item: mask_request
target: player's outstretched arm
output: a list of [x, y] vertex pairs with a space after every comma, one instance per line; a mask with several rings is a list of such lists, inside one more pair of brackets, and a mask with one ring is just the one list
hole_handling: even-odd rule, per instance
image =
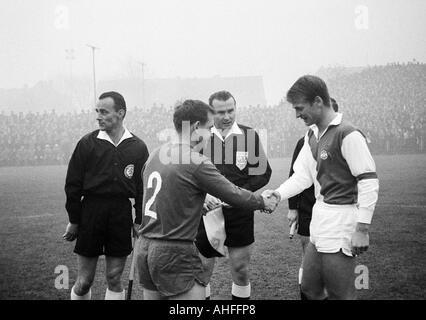
[[316, 169], [316, 162], [312, 156], [308, 142], [305, 136], [305, 140], [301, 150], [296, 159], [294, 163], [293, 168], [294, 172], [289, 179], [288, 179], [275, 190], [276, 194], [280, 196], [280, 201], [287, 199], [299, 194], [304, 190], [310, 187], [314, 182], [312, 174]]
[[[265, 204], [264, 200], [261, 195], [257, 195], [247, 190], [238, 187], [233, 184], [222, 175], [211, 162], [210, 160], [204, 160], [198, 167], [194, 174], [194, 176], [202, 190], [211, 195], [229, 204], [234, 207], [238, 207], [252, 210], [265, 209]], [[269, 201], [268, 200], [268, 204], [270, 207]]]

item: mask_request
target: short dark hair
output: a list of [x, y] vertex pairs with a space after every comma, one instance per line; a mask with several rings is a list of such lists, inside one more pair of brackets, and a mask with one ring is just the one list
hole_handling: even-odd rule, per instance
[[114, 91], [108, 91], [110, 92], [106, 92], [102, 93], [99, 97], [99, 100], [107, 98], [112, 98], [114, 102], [114, 108], [117, 112], [121, 109], [123, 109], [125, 112], [125, 116], [126, 114], [127, 109], [126, 107], [126, 103], [123, 96], [119, 93]]
[[335, 99], [331, 97], [330, 98], [331, 103], [333, 110], [334, 108], [335, 113], [336, 111], [337, 113], [339, 108], [337, 103]]
[[306, 102], [312, 104], [317, 96], [321, 98], [326, 106], [330, 106], [330, 98], [327, 86], [324, 81], [320, 78], [316, 76], [310, 75], [306, 75], [299, 78], [292, 86], [287, 93], [287, 101], [292, 104], [294, 104], [302, 102]]
[[200, 123], [205, 124], [208, 119], [208, 113], [214, 114], [215, 112], [213, 108], [205, 103], [199, 100], [185, 100], [184, 102], [175, 107], [173, 118], [174, 125], [177, 132], [182, 132], [182, 121], [189, 121], [191, 125], [197, 121], [200, 121]]
[[234, 97], [230, 92], [224, 90], [213, 93], [209, 98], [209, 105], [212, 106], [213, 100], [226, 101], [230, 99], [231, 98], [233, 98], [234, 102], [235, 106], [236, 105], [236, 101]]

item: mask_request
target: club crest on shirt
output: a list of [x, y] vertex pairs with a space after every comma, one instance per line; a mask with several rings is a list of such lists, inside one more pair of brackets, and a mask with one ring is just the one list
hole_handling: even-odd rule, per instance
[[320, 154], [320, 158], [323, 160], [326, 160], [328, 158], [328, 154], [326, 150], [322, 150]]
[[248, 156], [248, 152], [238, 151], [236, 153], [236, 166], [241, 170], [242, 170], [246, 167], [247, 163]]
[[124, 174], [126, 178], [131, 179], [133, 175], [134, 171], [134, 165], [132, 164], [128, 165], [127, 165], [124, 170]]

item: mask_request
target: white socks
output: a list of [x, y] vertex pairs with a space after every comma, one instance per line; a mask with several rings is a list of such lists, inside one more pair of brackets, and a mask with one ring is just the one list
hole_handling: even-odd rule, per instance
[[88, 293], [82, 296], [77, 295], [74, 291], [74, 285], [71, 290], [71, 300], [91, 300], [91, 289], [89, 289]]
[[237, 285], [234, 283], [232, 283], [232, 290], [231, 292], [233, 297], [239, 298], [246, 299], [250, 298], [251, 292], [251, 287], [250, 283], [246, 286], [241, 286]]
[[125, 291], [123, 288], [122, 292], [118, 292], [110, 291], [108, 288], [106, 289], [105, 300], [125, 300]]
[[[108, 289], [107, 288], [105, 296], [105, 300], [125, 300], [125, 291], [124, 288], [122, 292], [117, 292], [111, 291]], [[85, 295], [81, 296], [77, 295], [74, 291], [74, 285], [71, 290], [71, 300], [91, 300], [91, 288]]]

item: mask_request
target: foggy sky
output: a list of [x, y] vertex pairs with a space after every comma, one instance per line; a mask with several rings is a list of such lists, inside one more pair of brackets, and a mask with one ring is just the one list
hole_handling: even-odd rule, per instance
[[[426, 63], [426, 1], [420, 0], [373, 1], [315, 0], [307, 1], [255, 0], [152, 0], [148, 1], [80, 0], [1, 0], [0, 5], [0, 88], [21, 87], [26, 84], [31, 86], [38, 81], [51, 79], [59, 75], [68, 76], [71, 72], [70, 61], [65, 59], [65, 49], [73, 48], [75, 58], [72, 62], [72, 73], [75, 77], [91, 75], [91, 50], [85, 45], [89, 43], [101, 48], [96, 53], [96, 67], [98, 80], [140, 75], [140, 67], [137, 62], [142, 60], [146, 65], [146, 78], [233, 76], [260, 75], [264, 77], [266, 96], [269, 103], [276, 103], [295, 80], [303, 74], [316, 72], [320, 66], [344, 65], [349, 66], [358, 66], [417, 60]], [[360, 29], [356, 22], [360, 17], [356, 10], [360, 5], [368, 8], [368, 29]]]

